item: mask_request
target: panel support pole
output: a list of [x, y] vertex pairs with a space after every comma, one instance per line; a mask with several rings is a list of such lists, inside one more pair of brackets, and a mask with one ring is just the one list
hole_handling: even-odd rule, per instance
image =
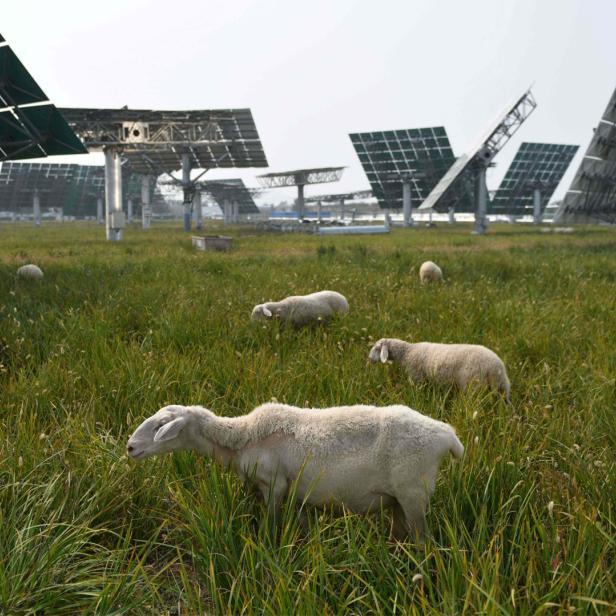
[[106, 216], [106, 236], [108, 241], [122, 241], [124, 224], [124, 215], [122, 209], [122, 180], [120, 151], [114, 148], [109, 148], [104, 150], [105, 160], [105, 194]]
[[182, 168], [183, 205], [184, 206], [183, 219], [183, 225], [184, 231], [191, 231], [191, 210], [193, 195], [190, 190], [191, 181], [190, 180], [191, 164], [190, 155], [189, 153], [183, 153], [181, 158]]
[[455, 216], [455, 209], [453, 206], [448, 208], [448, 223], [453, 225], [456, 221]]
[[36, 227], [41, 226], [41, 217], [40, 200], [40, 196], [38, 190], [34, 190], [33, 197], [33, 222]]
[[403, 227], [409, 227], [413, 225], [412, 211], [411, 192], [411, 186], [410, 181], [403, 180], [402, 186], [403, 192]]
[[480, 235], [485, 233], [487, 229], [487, 196], [486, 173], [486, 166], [481, 165], [478, 170], [476, 178], [475, 197], [476, 195], [475, 226], [472, 233]]
[[196, 215], [196, 230], [203, 230], [203, 215], [201, 197], [201, 190], [198, 188], [195, 189], [193, 205]]
[[133, 217], [133, 200], [132, 198], [128, 198], [127, 203], [127, 221], [128, 223], [132, 223]]
[[231, 216], [231, 204], [229, 200], [230, 199], [225, 198], [223, 204], [223, 214], [224, 224], [229, 224]]
[[298, 216], [299, 220], [302, 220], [304, 216], [304, 184], [298, 184], [297, 187], [298, 193], [297, 202], [297, 206]]
[[144, 174], [141, 178], [141, 195], [142, 217], [142, 228], [146, 229], [150, 228], [152, 212], [151, 206], [150, 185], [150, 177]]
[[322, 203], [320, 199], [317, 202], [317, 219], [320, 224], [322, 220]]
[[537, 187], [533, 191], [533, 224], [537, 225], [541, 223], [542, 216], [541, 209], [541, 189]]
[[97, 198], [97, 212], [96, 216], [97, 224], [102, 224], [103, 222], [103, 196], [99, 194]]

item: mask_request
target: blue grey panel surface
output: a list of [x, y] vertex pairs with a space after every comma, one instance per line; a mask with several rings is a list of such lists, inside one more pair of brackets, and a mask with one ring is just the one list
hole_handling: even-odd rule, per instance
[[578, 145], [568, 145], [524, 142], [520, 146], [498, 189], [493, 197], [491, 206], [490, 213], [520, 216], [533, 213], [533, 195], [535, 189], [539, 189], [541, 197], [541, 211], [544, 210], [570, 164], [578, 149]]
[[372, 132], [352, 133], [349, 136], [369, 181], [374, 195], [377, 199], [381, 208], [390, 209], [402, 209], [402, 186], [404, 176], [409, 178], [411, 189], [411, 202], [417, 206], [422, 202], [455, 161], [454, 155], [444, 126], [423, 128]]
[[224, 179], [226, 180], [208, 181], [202, 182], [200, 185], [216, 202], [219, 207], [223, 210], [225, 199], [237, 203], [239, 207], [239, 214], [255, 214], [259, 213], [259, 209], [255, 203], [252, 195], [245, 185], [242, 179]]
[[594, 133], [587, 150], [561, 206], [555, 217], [573, 222], [584, 222], [603, 221], [616, 224], [616, 89], [615, 89]]

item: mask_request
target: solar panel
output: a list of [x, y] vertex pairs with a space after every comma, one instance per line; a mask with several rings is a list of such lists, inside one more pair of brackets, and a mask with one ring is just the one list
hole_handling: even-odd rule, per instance
[[459, 157], [442, 177], [419, 208], [420, 210], [433, 209], [440, 211], [446, 211], [450, 204], [449, 200], [452, 192], [465, 191], [463, 184], [469, 179], [462, 177], [467, 169], [472, 170], [473, 164], [478, 164], [484, 168], [517, 130], [535, 108], [536, 104], [529, 89], [518, 99], [504, 110], [470, 149], [467, 153]]
[[616, 88], [596, 129], [586, 152], [560, 208], [554, 219], [567, 218], [574, 221], [599, 220], [616, 223]]
[[313, 195], [304, 199], [308, 203], [315, 203], [319, 202], [324, 203], [338, 203], [351, 200], [372, 198], [373, 194], [371, 190], [367, 190], [363, 191], [359, 191], [348, 193], [339, 193], [320, 195]]
[[8, 45], [2, 44], [0, 48], [0, 105], [5, 108], [0, 114], [0, 160], [23, 159], [63, 154], [87, 153], [87, 150], [71, 130], [62, 116], [53, 104], [40, 105], [36, 104], [47, 101], [47, 96], [26, 69]]
[[[444, 126], [423, 128], [375, 132], [353, 133], [349, 135], [369, 182], [381, 208], [390, 209], [399, 209], [403, 207], [402, 191], [403, 178], [407, 177], [410, 182], [412, 203], [420, 203], [425, 199], [431, 190], [454, 162], [455, 158]], [[468, 198], [466, 212], [472, 205]]]
[[308, 184], [324, 183], [338, 181], [342, 174], [344, 167], [322, 167], [320, 168], [303, 169], [281, 172], [274, 172], [257, 176], [257, 179], [264, 188], [269, 188], [291, 186], [300, 186]]
[[567, 145], [523, 142], [520, 146], [512, 162], [492, 200], [491, 213], [513, 215], [519, 216], [533, 213], [533, 194], [536, 189], [540, 189], [541, 205], [541, 212], [545, 209], [551, 197], [561, 180], [578, 149], [577, 145]]
[[216, 202], [223, 212], [225, 201], [231, 201], [236, 203], [239, 208], [239, 214], [258, 214], [259, 210], [254, 201], [252, 194], [244, 184], [243, 179], [227, 179], [215, 181], [206, 181], [199, 184]]
[[267, 160], [250, 109], [170, 111], [115, 109], [64, 108], [62, 112], [71, 126], [91, 149], [114, 145], [122, 146], [124, 156], [135, 173], [159, 175], [181, 169], [182, 154], [189, 154], [192, 168], [208, 169], [212, 168], [267, 167]]
[[0, 210], [31, 212], [34, 193], [38, 192], [42, 207], [62, 209], [65, 215], [83, 216], [96, 214], [96, 200], [104, 194], [104, 166], [48, 163], [22, 163], [4, 162], [0, 168]]

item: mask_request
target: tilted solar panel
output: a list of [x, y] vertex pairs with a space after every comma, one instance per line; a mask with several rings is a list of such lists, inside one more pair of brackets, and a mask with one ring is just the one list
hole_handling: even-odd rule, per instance
[[616, 89], [615, 89], [596, 129], [586, 152], [560, 208], [555, 216], [558, 220], [562, 219], [577, 222], [583, 222], [600, 220], [616, 224]]
[[512, 162], [492, 200], [490, 213], [522, 216], [533, 213], [533, 195], [535, 190], [539, 189], [541, 200], [541, 211], [544, 210], [570, 164], [578, 149], [577, 145], [568, 145], [524, 142], [520, 146]]
[[252, 194], [244, 184], [243, 179], [226, 179], [215, 181], [207, 181], [200, 183], [201, 187], [214, 199], [219, 207], [224, 211], [224, 204], [226, 200], [237, 203], [240, 214], [255, 214], [260, 212], [254, 201]]
[[[421, 203], [454, 162], [455, 158], [444, 127], [431, 127], [414, 129], [356, 133], [350, 134], [350, 138], [380, 206], [387, 209], [402, 209], [402, 190], [403, 178], [409, 178], [411, 190], [411, 201], [416, 204]], [[467, 208], [460, 207], [460, 211], [467, 211], [471, 204], [467, 199]]]

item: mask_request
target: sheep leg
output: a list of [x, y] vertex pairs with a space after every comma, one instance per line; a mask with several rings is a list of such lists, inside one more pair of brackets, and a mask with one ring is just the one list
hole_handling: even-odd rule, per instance
[[406, 532], [413, 538], [423, 545], [427, 530], [427, 526], [425, 516], [425, 512], [424, 499], [415, 495], [410, 495], [402, 498], [398, 497], [399, 506], [403, 512]]
[[258, 486], [263, 497], [264, 502], [267, 504], [268, 514], [271, 519], [275, 519], [278, 512], [284, 500], [287, 490], [287, 481], [283, 478], [276, 476], [269, 481], [261, 480], [258, 481]]
[[395, 541], [403, 541], [407, 536], [409, 531], [404, 511], [398, 502], [396, 501], [392, 509], [392, 523], [390, 535], [390, 540]]

